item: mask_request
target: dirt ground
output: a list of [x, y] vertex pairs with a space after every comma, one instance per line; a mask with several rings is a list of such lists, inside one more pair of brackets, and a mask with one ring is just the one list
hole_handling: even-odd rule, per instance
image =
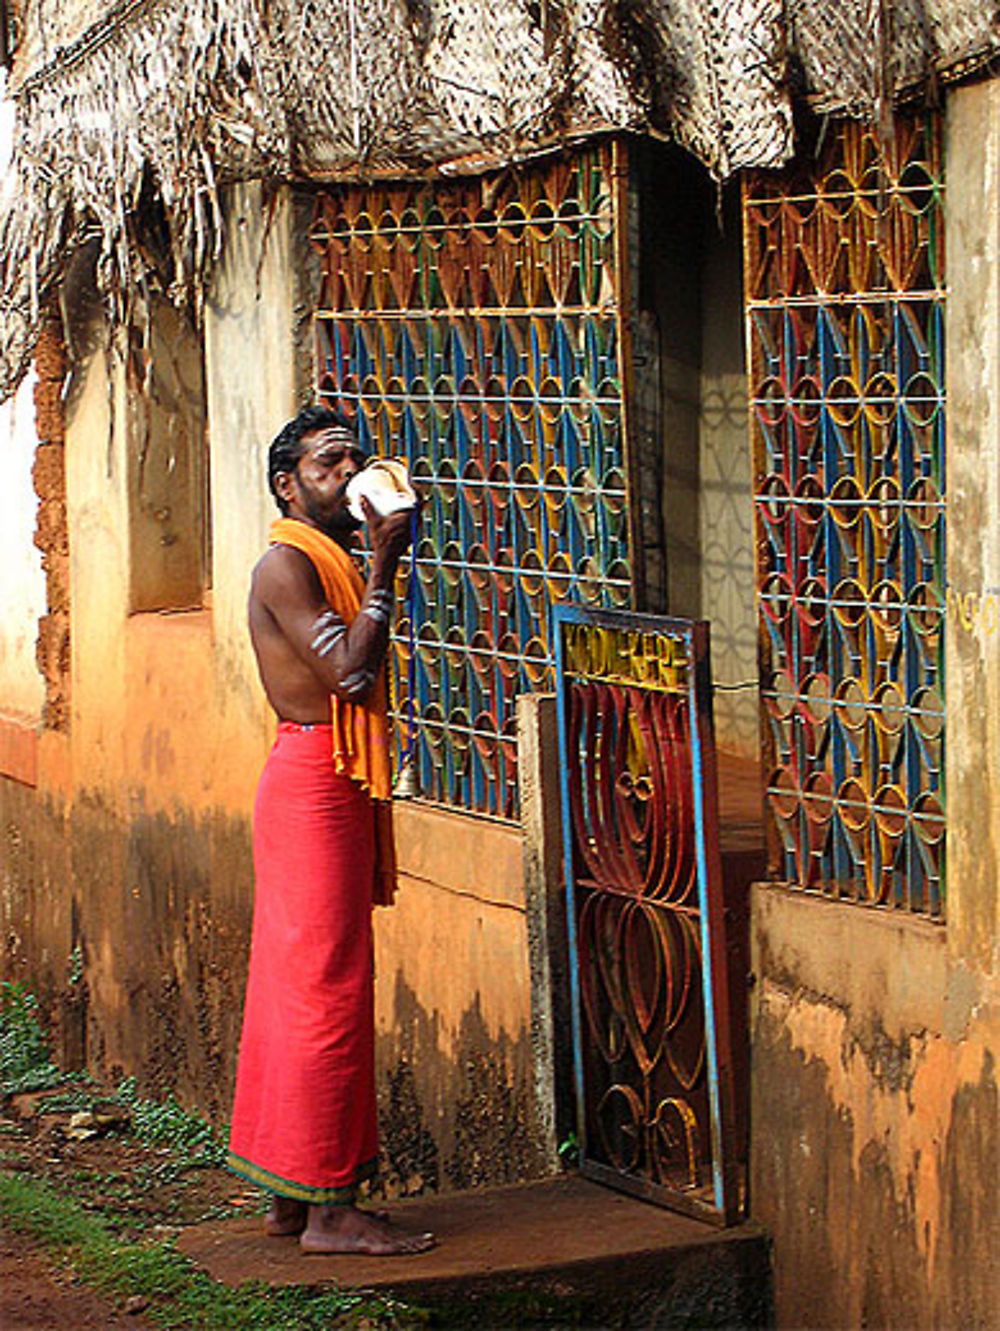
[[28, 1237], [0, 1229], [0, 1326], [5, 1331], [55, 1331], [59, 1328], [75, 1331], [146, 1331], [149, 1325], [138, 1310], [134, 1313], [116, 1310], [92, 1292], [75, 1283], [75, 1278], [54, 1266]]
[[[83, 1122], [70, 1110], [58, 1111], [60, 1092], [15, 1096], [0, 1107], [0, 1168], [8, 1173], [22, 1171], [34, 1179], [42, 1179], [96, 1215], [125, 1243], [141, 1238], [170, 1238], [186, 1225], [263, 1209], [261, 1194], [221, 1168], [195, 1167], [172, 1148], [142, 1146], [129, 1133], [126, 1115], [116, 1122], [113, 1114]], [[114, 1307], [78, 1283], [32, 1239], [0, 1227], [0, 1327], [5, 1331], [116, 1331], [120, 1328], [142, 1331], [149, 1325], [142, 1317], [142, 1308]]]
[[129, 1133], [127, 1111], [103, 1112], [99, 1097], [93, 1100], [97, 1112], [81, 1116], [70, 1109], [59, 1108], [66, 1092], [55, 1091], [13, 1096], [0, 1110], [0, 1169], [27, 1172], [65, 1191], [81, 1206], [98, 1214], [124, 1242], [142, 1236], [164, 1237], [181, 1226], [262, 1208], [262, 1194], [222, 1168], [194, 1167], [182, 1152], [167, 1146], [143, 1146]]

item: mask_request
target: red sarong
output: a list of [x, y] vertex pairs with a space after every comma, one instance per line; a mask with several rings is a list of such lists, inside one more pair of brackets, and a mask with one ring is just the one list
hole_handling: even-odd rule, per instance
[[254, 860], [256, 887], [250, 959], [228, 1161], [235, 1173], [285, 1196], [313, 1203], [351, 1200], [356, 1184], [374, 1174], [377, 1142], [373, 1056], [374, 1028], [371, 910], [374, 869], [374, 832], [372, 799], [356, 782], [332, 770], [329, 726], [301, 727], [282, 722], [258, 788], [254, 817]]

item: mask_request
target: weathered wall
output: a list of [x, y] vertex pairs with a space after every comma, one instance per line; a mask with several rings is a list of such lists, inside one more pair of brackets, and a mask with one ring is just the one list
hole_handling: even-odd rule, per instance
[[752, 1032], [752, 1213], [773, 1235], [778, 1325], [797, 1328], [860, 1327], [994, 1327], [1000, 1266], [1000, 1217], [996, 1203], [1000, 1163], [1000, 1100], [997, 1087], [1000, 1016], [996, 977], [977, 974], [952, 958], [945, 930], [926, 922], [759, 885], [753, 903], [753, 972], [757, 977]]
[[534, 1097], [528, 940], [520, 829], [508, 824], [402, 803], [395, 816], [404, 871], [394, 908], [376, 913], [377, 1039], [384, 1149], [391, 1165], [383, 1181], [390, 1192], [411, 1193], [427, 1186], [461, 1188], [527, 1178], [544, 1170]]
[[[135, 1071], [150, 1088], [171, 1087], [215, 1114], [225, 1114], [234, 1060], [252, 895], [248, 814], [271, 731], [242, 625], [249, 572], [266, 539], [268, 497], [260, 463], [262, 445], [295, 406], [288, 367], [295, 364], [287, 247], [288, 205], [273, 217], [272, 240], [260, 268], [261, 301], [255, 296], [259, 246], [234, 244], [207, 315], [206, 358], [214, 389], [209, 399], [209, 429], [218, 459], [213, 501], [218, 619], [210, 604], [186, 613], [129, 613], [133, 581], [129, 473], [136, 423], [119, 345], [106, 357], [102, 337], [74, 330], [77, 357], [67, 402], [66, 473], [72, 601], [72, 706], [67, 736], [45, 735], [39, 752], [37, 796], [5, 782], [2, 791], [8, 847], [3, 904], [8, 969], [32, 981], [59, 1020], [62, 1049], [102, 1072]], [[234, 234], [263, 227], [259, 198], [234, 211]], [[83, 981], [70, 991], [71, 956], [78, 950], [83, 962]]]
[[268, 709], [259, 684], [246, 628], [246, 603], [250, 571], [266, 544], [268, 526], [277, 513], [266, 485], [266, 446], [283, 423], [294, 413], [300, 401], [295, 338], [297, 310], [301, 300], [291, 250], [295, 213], [286, 197], [268, 227], [261, 188], [249, 185], [231, 192], [225, 260], [211, 295], [206, 323], [206, 352], [212, 500], [212, 616], [217, 700], [228, 730], [252, 736], [253, 748], [232, 798], [244, 810], [264, 756], [263, 736], [271, 734]]
[[[35, 646], [39, 617], [45, 612], [44, 584], [39, 553], [33, 544], [37, 505], [31, 474], [36, 439], [34, 417], [32, 376], [12, 399], [0, 405], [0, 606], [4, 607], [0, 625], [0, 713], [35, 719], [40, 715], [45, 692], [35, 661]], [[13, 104], [2, 99], [5, 76], [0, 72], [0, 183], [4, 180], [10, 153], [13, 119]]]
[[0, 712], [36, 719], [40, 715], [44, 696], [44, 684], [35, 659], [38, 622], [45, 609], [45, 590], [39, 551], [33, 545], [37, 503], [31, 476], [36, 440], [34, 421], [33, 381], [27, 381], [12, 400], [0, 405], [0, 605], [4, 608], [0, 624]]
[[974, 969], [996, 973], [1000, 965], [1000, 81], [992, 81], [955, 92], [949, 100], [947, 150], [948, 192], [946, 212], [950, 293], [947, 318], [949, 421], [948, 446], [947, 791], [951, 814], [948, 827], [949, 935], [954, 955]]
[[753, 919], [753, 1011], [752, 1212], [774, 1235], [778, 1322], [786, 1327], [994, 1327], [1000, 1281], [1000, 1102], [997, 1072], [1000, 1053], [1000, 467], [1000, 84], [992, 81], [953, 92], [947, 106], [948, 348], [948, 457], [947, 782], [948, 798], [947, 925], [764, 887], [756, 889]]
[[[228, 1114], [236, 1057], [252, 903], [249, 812], [274, 727], [258, 679], [244, 621], [250, 570], [264, 548], [274, 510], [265, 475], [266, 444], [309, 391], [300, 350], [310, 277], [301, 205], [282, 197], [269, 219], [260, 190], [248, 187], [229, 195], [230, 243], [206, 308], [205, 355], [210, 466], [212, 576], [199, 609], [132, 614], [136, 542], [129, 539], [135, 499], [136, 421], [118, 346], [109, 360], [98, 337], [83, 337], [67, 403], [66, 446], [72, 598], [72, 709], [67, 736], [47, 736], [39, 755], [38, 790], [0, 779], [0, 824], [5, 832], [0, 921], [6, 945], [1, 972], [30, 980], [54, 1017], [62, 1057], [111, 1076], [134, 1072], [149, 1091], [170, 1089], [220, 1120]], [[519, 828], [412, 805], [399, 808], [399, 904], [377, 915], [378, 1046], [387, 1192], [509, 1181], [546, 1168], [536, 1101], [527, 915]]]

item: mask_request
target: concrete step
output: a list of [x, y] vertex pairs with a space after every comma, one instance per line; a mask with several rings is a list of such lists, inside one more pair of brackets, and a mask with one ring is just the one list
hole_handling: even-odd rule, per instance
[[433, 1230], [440, 1243], [433, 1251], [413, 1257], [382, 1259], [347, 1256], [304, 1256], [295, 1240], [264, 1237], [259, 1216], [197, 1226], [183, 1232], [179, 1247], [217, 1280], [233, 1286], [254, 1278], [274, 1285], [318, 1286], [327, 1283], [390, 1293], [433, 1312], [433, 1325], [528, 1328], [538, 1326], [685, 1328], [759, 1328], [771, 1325], [769, 1250], [764, 1232], [749, 1224], [722, 1231], [571, 1175], [553, 1179], [486, 1190], [409, 1198], [390, 1205], [391, 1217], [411, 1231]]

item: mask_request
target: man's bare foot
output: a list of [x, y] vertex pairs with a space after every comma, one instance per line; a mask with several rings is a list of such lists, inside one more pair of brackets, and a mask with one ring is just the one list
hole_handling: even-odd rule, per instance
[[[265, 1218], [265, 1231], [268, 1236], [279, 1237], [302, 1234], [307, 1225], [309, 1205], [305, 1202], [273, 1194], [271, 1203]], [[388, 1212], [384, 1210], [373, 1210], [365, 1213], [385, 1222], [389, 1220]]]
[[309, 1207], [308, 1223], [300, 1238], [300, 1246], [306, 1254], [325, 1254], [348, 1253], [375, 1256], [393, 1256], [414, 1255], [426, 1251], [436, 1244], [431, 1233], [405, 1234], [393, 1226], [384, 1212], [368, 1212], [351, 1205], [314, 1206]]
[[306, 1229], [309, 1209], [305, 1202], [274, 1194], [265, 1219], [265, 1233], [274, 1237], [300, 1234]]

